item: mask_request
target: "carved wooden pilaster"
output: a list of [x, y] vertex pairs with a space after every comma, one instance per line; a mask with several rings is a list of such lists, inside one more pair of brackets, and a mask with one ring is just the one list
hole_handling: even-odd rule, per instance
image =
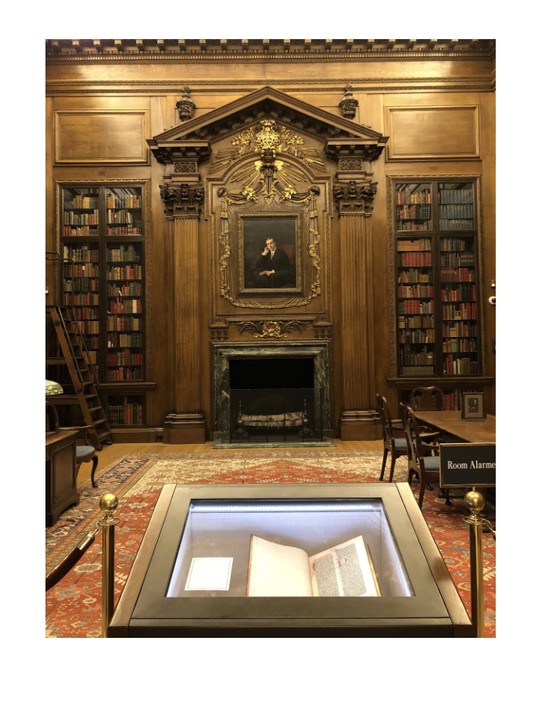
[[340, 240], [341, 270], [345, 273], [341, 282], [342, 372], [343, 396], [345, 400], [345, 406], [341, 414], [340, 424], [341, 438], [345, 440], [367, 440], [377, 438], [379, 433], [377, 413], [373, 410], [375, 398], [375, 356], [373, 342], [374, 337], [373, 280], [371, 241], [372, 237], [370, 216], [376, 191], [376, 183], [357, 184], [355, 181], [334, 185], [334, 197], [340, 218]]
[[169, 443], [203, 443], [206, 439], [206, 426], [204, 414], [201, 408], [200, 385], [197, 381], [205, 371], [200, 351], [200, 292], [198, 223], [203, 195], [201, 187], [181, 184], [175, 186], [163, 186], [162, 196], [169, 221], [171, 241], [173, 288], [173, 379], [172, 402], [175, 410], [166, 417], [164, 424], [164, 442]]

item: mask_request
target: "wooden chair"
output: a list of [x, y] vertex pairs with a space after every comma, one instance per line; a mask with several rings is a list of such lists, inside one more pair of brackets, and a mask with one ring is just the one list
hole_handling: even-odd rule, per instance
[[95, 475], [98, 465], [98, 458], [95, 447], [90, 443], [88, 435], [89, 430], [94, 428], [93, 425], [88, 425], [71, 427], [73, 426], [59, 427], [59, 431], [67, 430], [80, 432], [77, 438], [76, 453], [76, 474], [77, 476], [82, 463], [92, 462], [91, 479], [93, 487], [98, 487], [95, 479]]
[[444, 407], [444, 393], [439, 387], [433, 386], [418, 386], [412, 390], [410, 398], [410, 405], [412, 410], [441, 411]]
[[404, 456], [408, 456], [408, 445], [401, 420], [392, 420], [388, 404], [386, 398], [380, 394], [376, 394], [377, 404], [377, 409], [381, 419], [384, 447], [384, 451], [379, 481], [383, 481], [386, 464], [389, 452], [391, 456], [391, 461], [389, 475], [389, 481], [393, 480], [394, 469], [397, 458]]
[[95, 447], [89, 444], [76, 445], [76, 462], [77, 474], [82, 463], [88, 462], [92, 461], [91, 480], [93, 487], [97, 487], [97, 484], [95, 480], [95, 475], [98, 465], [98, 458]]
[[[412, 409], [409, 405], [404, 408], [405, 416], [405, 431], [409, 453], [408, 484], [412, 484], [413, 476], [417, 474], [419, 481], [418, 506], [422, 508], [425, 490], [430, 489], [430, 483], [439, 483], [439, 449], [438, 444], [424, 442], [422, 438], [419, 425]], [[446, 490], [446, 504], [451, 504]]]
[[[439, 387], [433, 386], [418, 386], [412, 390], [410, 398], [410, 405], [413, 411], [421, 410], [430, 411], [441, 411], [444, 407], [444, 393]], [[434, 431], [431, 427], [420, 425], [420, 433], [424, 441], [431, 443], [434, 442], [441, 442], [446, 440], [446, 436], [440, 431]]]
[[95, 429], [94, 425], [74, 426], [60, 426], [56, 405], [46, 402], [46, 433], [48, 434], [66, 431], [78, 431], [75, 459], [77, 476], [82, 463], [88, 462], [92, 462], [91, 480], [93, 487], [98, 487], [95, 479], [95, 475], [98, 465], [98, 458], [95, 446], [90, 443], [88, 433], [91, 429]]

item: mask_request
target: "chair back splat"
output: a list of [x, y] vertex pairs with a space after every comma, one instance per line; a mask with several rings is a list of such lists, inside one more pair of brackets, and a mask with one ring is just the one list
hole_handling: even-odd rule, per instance
[[439, 387], [433, 386], [418, 386], [412, 390], [410, 398], [410, 405], [413, 410], [438, 411], [442, 410], [444, 407], [444, 393]]

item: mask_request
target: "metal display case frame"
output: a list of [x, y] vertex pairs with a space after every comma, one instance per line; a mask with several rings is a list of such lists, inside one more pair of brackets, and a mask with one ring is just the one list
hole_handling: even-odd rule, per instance
[[[107, 637], [258, 637], [264, 636], [349, 637], [471, 637], [475, 635], [473, 625], [407, 482], [386, 484], [368, 484], [216, 485], [164, 485], [126, 584], [107, 629]], [[382, 589], [381, 597], [218, 597], [206, 592], [204, 596], [170, 597], [168, 593], [192, 504], [204, 501], [234, 504], [256, 502], [309, 502], [321, 508], [323, 502], [339, 501], [343, 504], [356, 501], [377, 501], [382, 507], [399, 555], [399, 561], [410, 584], [411, 594], [406, 596], [385, 596]]]

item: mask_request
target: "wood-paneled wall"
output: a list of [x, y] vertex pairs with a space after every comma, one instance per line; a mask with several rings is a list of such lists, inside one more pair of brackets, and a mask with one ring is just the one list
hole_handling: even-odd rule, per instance
[[[397, 388], [388, 381], [393, 375], [394, 343], [388, 322], [390, 311], [388, 177], [475, 177], [480, 181], [479, 235], [482, 272], [483, 376], [495, 378], [495, 308], [487, 303], [495, 277], [495, 42], [402, 43], [397, 53], [391, 43], [356, 40], [351, 45], [301, 40], [260, 42], [171, 40], [140, 44], [138, 40], [84, 42], [48, 40], [46, 68], [47, 172], [46, 251], [58, 251], [60, 238], [58, 184], [64, 182], [140, 181], [150, 185], [150, 219], [147, 230], [147, 380], [156, 383], [147, 400], [147, 427], [164, 427], [166, 440], [176, 442], [210, 439], [213, 431], [212, 344], [219, 332], [224, 340], [247, 341], [237, 324], [247, 318], [289, 318], [295, 313], [307, 329], [295, 338], [315, 338], [323, 324], [329, 331], [332, 348], [332, 420], [338, 437], [350, 440], [369, 440], [380, 435], [374, 412], [376, 391], [388, 396], [396, 413]], [[304, 118], [294, 128], [313, 144], [329, 140], [309, 132], [312, 124], [339, 127], [344, 118], [357, 141], [361, 133], [383, 135], [385, 148], [374, 158], [363, 158], [359, 178], [377, 186], [370, 210], [353, 215], [340, 212], [331, 199], [334, 183], [347, 184], [354, 172], [342, 172], [342, 159], [325, 158], [325, 171], [318, 176], [321, 194], [318, 216], [322, 253], [321, 294], [301, 309], [268, 307], [251, 314], [220, 296], [217, 256], [219, 221], [216, 180], [210, 169], [220, 147], [230, 144], [231, 125], [242, 112], [250, 95], [267, 88], [288, 96], [288, 106]], [[172, 164], [163, 163], [148, 145], [174, 135], [184, 124], [176, 108], [185, 85], [195, 107], [189, 123], [198, 122], [210, 130], [211, 155], [197, 158], [196, 180], [205, 184], [206, 201], [198, 219], [169, 219], [160, 195], [160, 187], [177, 178]], [[47, 266], [49, 305], [59, 301], [53, 266]], [[355, 101], [354, 117], [342, 116], [342, 101], [347, 91]], [[495, 412], [494, 384], [487, 384], [487, 411]], [[209, 117], [214, 113], [227, 134], [211, 131]]]

